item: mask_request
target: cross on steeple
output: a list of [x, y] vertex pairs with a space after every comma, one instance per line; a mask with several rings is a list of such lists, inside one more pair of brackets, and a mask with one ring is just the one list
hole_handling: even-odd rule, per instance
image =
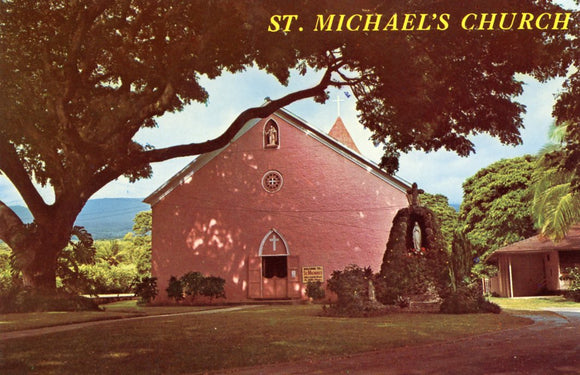
[[337, 103], [337, 116], [340, 117], [340, 103], [344, 101], [344, 99], [341, 100], [340, 98], [340, 94], [338, 92], [337, 95], [336, 100], [334, 100], [332, 101]]

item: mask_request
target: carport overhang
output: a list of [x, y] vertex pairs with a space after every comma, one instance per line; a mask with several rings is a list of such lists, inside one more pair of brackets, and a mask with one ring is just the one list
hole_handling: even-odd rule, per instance
[[[544, 237], [537, 235], [501, 248], [493, 252], [487, 260], [487, 262], [494, 263], [500, 263], [500, 258], [504, 260], [507, 270], [503, 276], [499, 275], [500, 279], [500, 283], [504, 282], [507, 290], [508, 297], [514, 297], [514, 280], [512, 264], [512, 258], [518, 256], [532, 256], [537, 255], [548, 256], [556, 251], [559, 255], [562, 252], [580, 251], [580, 225], [575, 225], [569, 231], [564, 239], [558, 242], [554, 242]], [[508, 280], [501, 280], [502, 276]]]

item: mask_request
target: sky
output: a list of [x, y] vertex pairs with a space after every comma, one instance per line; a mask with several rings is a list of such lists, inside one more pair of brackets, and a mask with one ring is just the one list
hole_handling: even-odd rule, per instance
[[[524, 76], [525, 85], [524, 92], [517, 100], [526, 106], [527, 112], [524, 116], [525, 128], [521, 130], [523, 144], [516, 147], [502, 145], [497, 139], [484, 135], [476, 136], [471, 139], [477, 152], [468, 157], [460, 157], [452, 152], [442, 151], [427, 153], [416, 151], [403, 155], [400, 160], [400, 168], [397, 176], [409, 182], [417, 182], [419, 187], [432, 194], [442, 194], [448, 197], [450, 203], [460, 203], [463, 195], [462, 183], [479, 170], [501, 159], [537, 153], [547, 141], [548, 128], [553, 121], [551, 114], [555, 95], [561, 87], [562, 80], [553, 80], [543, 84]], [[282, 86], [272, 77], [256, 68], [235, 75], [227, 73], [215, 80], [204, 79], [203, 83], [210, 95], [209, 104], [193, 103], [180, 112], [166, 114], [158, 119], [159, 128], [141, 130], [134, 139], [142, 143], [149, 143], [158, 148], [179, 144], [203, 141], [219, 136], [240, 112], [249, 107], [262, 105], [267, 97], [275, 99], [295, 90], [309, 87], [316, 83], [318, 77], [315, 73], [305, 76], [293, 75], [287, 87]], [[290, 105], [287, 109], [305, 120], [311, 125], [328, 133], [339, 114], [361, 153], [370, 160], [378, 162], [382, 154], [382, 146], [375, 147], [369, 139], [370, 133], [358, 123], [354, 97], [348, 98], [342, 91], [333, 90], [329, 101], [323, 105], [308, 99]], [[111, 182], [91, 198], [125, 197], [136, 198], [145, 198], [193, 159], [189, 157], [153, 164], [153, 178], [130, 183], [124, 178]], [[15, 189], [5, 177], [0, 176], [0, 200], [9, 205], [22, 205], [23, 201]], [[51, 202], [52, 197], [49, 189], [40, 189], [47, 202]]]

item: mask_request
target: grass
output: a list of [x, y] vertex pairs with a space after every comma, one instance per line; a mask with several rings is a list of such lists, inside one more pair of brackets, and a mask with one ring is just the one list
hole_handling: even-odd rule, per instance
[[136, 304], [136, 301], [130, 300], [113, 303], [101, 306], [105, 311], [60, 312], [44, 312], [28, 313], [0, 314], [0, 333], [61, 325], [99, 320], [109, 320], [140, 316], [170, 314], [203, 310], [208, 309], [208, 307], [195, 307], [169, 306], [143, 307]]
[[[37, 337], [14, 339], [0, 343], [0, 373], [77, 374], [105, 374], [110, 373], [149, 374], [192, 373], [286, 361], [292, 361], [438, 342], [508, 328], [519, 327], [529, 324], [530, 320], [506, 314], [441, 315], [437, 314], [392, 314], [379, 317], [354, 319], [319, 317], [320, 305], [301, 306], [267, 306], [214, 314], [161, 317], [154, 319], [112, 322], [106, 325]], [[120, 310], [130, 308], [116, 306]]]
[[490, 298], [490, 301], [500, 305], [505, 310], [534, 311], [553, 308], [565, 308], [567, 307], [580, 308], [580, 303], [568, 300], [561, 296], [543, 296], [541, 297], [530, 297], [508, 298]]

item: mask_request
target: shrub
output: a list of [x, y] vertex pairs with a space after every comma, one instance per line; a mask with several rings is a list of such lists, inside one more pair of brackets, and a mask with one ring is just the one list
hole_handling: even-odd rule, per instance
[[324, 298], [325, 296], [325, 291], [323, 287], [322, 288], [323, 283], [319, 281], [314, 282], [310, 281], [309, 281], [306, 286], [306, 295], [314, 300], [320, 300]]
[[327, 284], [329, 289], [337, 295], [337, 302], [331, 305], [330, 309], [325, 309], [326, 313], [330, 315], [351, 316], [366, 316], [375, 314], [383, 310], [384, 306], [377, 302], [369, 299], [369, 287], [373, 281], [373, 274], [370, 267], [362, 268], [356, 265], [349, 265], [342, 271], [334, 270]]
[[191, 297], [190, 298], [192, 302], [196, 296], [200, 294], [203, 286], [204, 280], [204, 276], [199, 272], [189, 272], [182, 276], [180, 280], [184, 295]]
[[460, 314], [484, 312], [495, 313], [500, 313], [501, 309], [498, 305], [486, 300], [481, 291], [481, 287], [477, 282], [469, 285], [461, 285], [456, 291], [449, 293], [443, 301], [440, 307], [440, 311], [443, 313], [452, 314]]
[[580, 302], [580, 268], [576, 267], [571, 268], [567, 268], [566, 271], [567, 275], [561, 278], [565, 280], [570, 280], [570, 286], [568, 290], [563, 294], [566, 299], [572, 300], [576, 302]]
[[169, 284], [166, 290], [168, 297], [173, 299], [178, 302], [184, 299], [184, 296], [183, 289], [181, 281], [176, 278], [175, 276], [171, 276], [169, 280]]
[[185, 296], [190, 296], [190, 300], [192, 303], [197, 295], [202, 295], [210, 298], [210, 302], [215, 298], [225, 298], [225, 279], [213, 276], [204, 277], [200, 272], [188, 272], [179, 279], [172, 275], [169, 281], [169, 285], [167, 289], [168, 297], [173, 299], [178, 302], [184, 300]]
[[144, 277], [142, 278], [136, 278], [133, 283], [132, 288], [133, 292], [139, 297], [139, 304], [146, 304], [150, 302], [156, 297], [158, 293], [157, 282], [157, 277]]
[[202, 279], [202, 285], [200, 289], [200, 294], [210, 298], [210, 302], [215, 298], [225, 298], [225, 289], [224, 291], [225, 283], [225, 279], [218, 277], [213, 276], [209, 276]]

